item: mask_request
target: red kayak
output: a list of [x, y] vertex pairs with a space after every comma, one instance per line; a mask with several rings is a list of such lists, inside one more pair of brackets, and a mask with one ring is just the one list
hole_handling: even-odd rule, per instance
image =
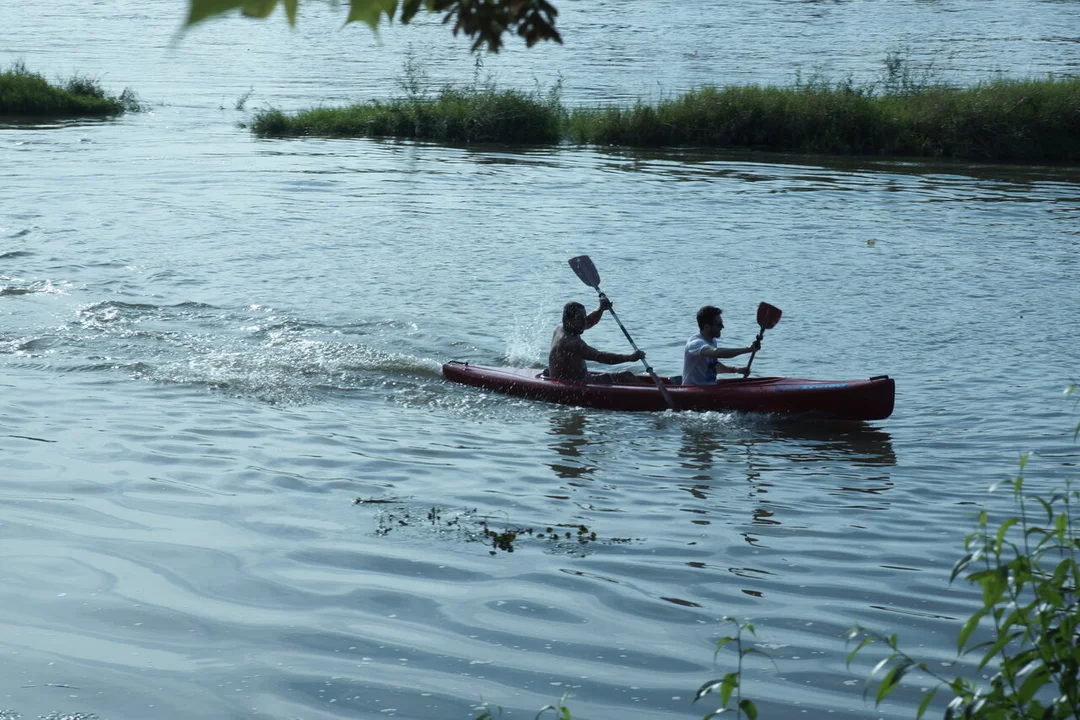
[[[720, 380], [715, 386], [684, 386], [673, 383], [670, 378], [661, 378], [676, 410], [709, 411], [734, 411], [791, 414], [815, 414], [847, 420], [879, 420], [889, 417], [894, 407], [895, 381], [887, 376], [879, 376], [864, 380], [820, 380], [774, 377]], [[645, 374], [632, 383], [576, 382], [550, 379], [541, 370], [506, 367], [486, 367], [452, 360], [441, 367], [447, 380], [519, 397], [561, 404], [624, 411], [662, 411], [669, 408], [652, 379]]]

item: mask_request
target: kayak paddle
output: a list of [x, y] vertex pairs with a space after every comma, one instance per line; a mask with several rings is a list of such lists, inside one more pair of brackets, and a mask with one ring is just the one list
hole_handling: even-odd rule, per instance
[[[587, 285], [594, 288], [598, 293], [601, 300], [608, 298], [599, 288], [600, 279], [599, 274], [594, 264], [586, 254], [569, 259], [569, 264], [577, 276]], [[653, 380], [670, 410], [675, 410], [674, 403], [662, 381], [656, 374], [645, 358], [640, 359], [647, 372]], [[638, 347], [612, 308], [608, 308], [610, 313], [635, 351], [640, 352]]]
[[[758, 307], [757, 314], [757, 319], [760, 329], [755, 340], [760, 344], [763, 337], [765, 330], [773, 328], [780, 320], [782, 313], [780, 309], [765, 302], [761, 302]], [[749, 376], [750, 368], [757, 350], [753, 350], [744, 372], [744, 378]]]

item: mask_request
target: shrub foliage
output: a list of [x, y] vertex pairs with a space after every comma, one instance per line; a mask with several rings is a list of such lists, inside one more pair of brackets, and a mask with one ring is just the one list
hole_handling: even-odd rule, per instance
[[[895, 635], [884, 637], [855, 627], [848, 638], [861, 640], [848, 657], [849, 662], [871, 642], [883, 642], [890, 652], [878, 665], [874, 673], [882, 672], [874, 699], [880, 704], [911, 670], [918, 670], [934, 679], [936, 684], [924, 695], [916, 716], [921, 719], [938, 691], [944, 688], [953, 695], [944, 712], [945, 718], [976, 718], [990, 720], [1061, 720], [1080, 717], [1080, 566], [1077, 561], [1080, 542], [1076, 516], [1080, 495], [1067, 481], [1064, 488], [1052, 490], [1048, 496], [1025, 492], [1023, 475], [1028, 457], [1023, 457], [1012, 487], [1018, 512], [992, 528], [986, 512], [980, 513], [976, 530], [966, 537], [964, 555], [955, 565], [951, 580], [962, 576], [982, 590], [982, 604], [960, 628], [957, 639], [958, 653], [977, 658], [977, 669], [990, 668], [993, 672], [986, 686], [962, 675], [949, 679], [903, 652]], [[977, 641], [979, 626], [989, 630], [988, 639]]]

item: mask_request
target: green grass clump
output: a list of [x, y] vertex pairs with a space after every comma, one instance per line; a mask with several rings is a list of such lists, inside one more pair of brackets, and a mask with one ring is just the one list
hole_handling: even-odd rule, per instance
[[849, 83], [831, 84], [818, 82], [786, 88], [754, 86], [706, 87], [654, 105], [578, 109], [569, 113], [565, 134], [574, 143], [652, 147], [685, 146], [759, 149], [774, 151], [840, 154], [946, 157], [999, 162], [1080, 161], [1080, 77], [1062, 80], [998, 80], [969, 88], [929, 85], [894, 87], [879, 93], [875, 86], [856, 87]]
[[374, 101], [341, 108], [316, 108], [289, 115], [273, 108], [256, 111], [251, 123], [252, 131], [261, 137], [278, 137], [311, 135], [333, 137], [393, 137], [467, 143], [483, 142], [533, 144], [557, 143], [560, 139], [561, 117], [563, 111], [557, 101], [539, 94], [514, 91], [498, 91], [492, 88], [462, 89], [447, 87], [434, 97], [414, 95], [386, 102]]
[[42, 75], [28, 71], [22, 63], [16, 63], [0, 74], [0, 116], [72, 117], [85, 116], [108, 116], [138, 110], [140, 105], [132, 93], [126, 90], [118, 97], [106, 94], [96, 79], [80, 75], [55, 84], [46, 80]]

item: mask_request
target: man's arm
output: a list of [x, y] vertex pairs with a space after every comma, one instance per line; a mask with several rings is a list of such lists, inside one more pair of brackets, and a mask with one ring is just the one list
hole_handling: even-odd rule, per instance
[[575, 344], [575, 350], [579, 356], [587, 360], [609, 365], [631, 362], [645, 358], [645, 353], [639, 350], [633, 353], [623, 354], [600, 351], [592, 347], [580, 339]]
[[602, 317], [604, 311], [611, 308], [612, 304], [606, 296], [600, 298], [600, 304], [598, 308], [587, 315], [586, 320], [585, 328], [588, 329], [596, 325]]
[[720, 359], [726, 359], [736, 357], [740, 355], [756, 351], [760, 348], [760, 344], [756, 339], [752, 345], [744, 348], [722, 348], [706, 345], [700, 350], [700, 354], [706, 357]]

